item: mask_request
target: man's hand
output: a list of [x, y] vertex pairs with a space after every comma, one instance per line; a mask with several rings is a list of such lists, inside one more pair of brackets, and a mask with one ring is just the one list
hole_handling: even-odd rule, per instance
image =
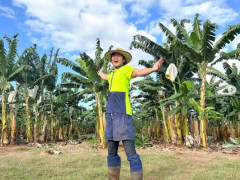
[[163, 60], [162, 56], [153, 66], [153, 68], [152, 66], [153, 71], [158, 71], [162, 66]]
[[97, 73], [100, 77], [103, 72], [103, 67], [97, 72]]
[[97, 73], [103, 80], [107, 80], [107, 74], [104, 74], [103, 71], [103, 66]]

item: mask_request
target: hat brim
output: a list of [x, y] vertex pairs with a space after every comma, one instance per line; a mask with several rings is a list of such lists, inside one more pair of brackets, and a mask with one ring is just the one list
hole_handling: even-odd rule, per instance
[[111, 54], [114, 53], [118, 53], [124, 56], [126, 60], [126, 64], [128, 64], [132, 59], [132, 57], [130, 53], [126, 51], [118, 50], [112, 50], [105, 53], [105, 58], [110, 62], [112, 62], [111, 58]]

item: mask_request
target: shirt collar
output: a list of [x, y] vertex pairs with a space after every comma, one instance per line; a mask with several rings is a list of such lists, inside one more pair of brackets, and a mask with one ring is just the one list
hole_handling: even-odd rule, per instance
[[117, 66], [116, 69], [118, 69], [122, 67], [123, 66], [125, 65], [119, 65], [121, 66]]

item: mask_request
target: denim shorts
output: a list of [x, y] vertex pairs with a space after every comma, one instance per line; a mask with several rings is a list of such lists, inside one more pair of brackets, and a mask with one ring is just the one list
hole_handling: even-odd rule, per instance
[[106, 126], [105, 133], [105, 139], [108, 140], [118, 141], [125, 140], [134, 140], [134, 131], [132, 119], [132, 116], [127, 114], [121, 113], [108, 113], [107, 116]]

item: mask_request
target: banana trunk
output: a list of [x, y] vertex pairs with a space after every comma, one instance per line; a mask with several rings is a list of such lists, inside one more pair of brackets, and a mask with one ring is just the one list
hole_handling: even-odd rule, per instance
[[11, 144], [16, 144], [16, 135], [17, 131], [16, 120], [16, 113], [14, 111], [13, 107], [10, 107], [10, 112], [11, 126]]
[[73, 121], [74, 120], [70, 119], [70, 123], [69, 130], [68, 137], [71, 141], [73, 138]]
[[99, 128], [100, 144], [100, 145], [104, 147], [105, 146], [104, 131], [103, 118], [102, 107], [100, 99], [100, 92], [99, 92], [95, 94], [96, 101], [98, 109], [98, 114]]
[[163, 137], [164, 141], [169, 142], [170, 136], [169, 138], [169, 133], [166, 120], [165, 107], [161, 107], [162, 114], [163, 118], [163, 130], [164, 128], [163, 133]]
[[64, 137], [63, 136], [63, 129], [61, 125], [59, 127], [58, 139], [61, 141], [63, 141]]
[[180, 126], [181, 128], [180, 123], [180, 119], [179, 121], [180, 114], [178, 113], [176, 114], [175, 115], [175, 122], [177, 134], [177, 144], [181, 144], [182, 142], [182, 136], [181, 130]]
[[[204, 116], [203, 114], [203, 119], [200, 119], [201, 123], [200, 121], [200, 133], [203, 147], [207, 147], [207, 136], [206, 123], [206, 119], [205, 114]], [[203, 113], [204, 115], [205, 106], [205, 99], [206, 83], [206, 74], [204, 71], [203, 73], [201, 87], [200, 102], [201, 108], [203, 112]]]
[[237, 122], [238, 126], [237, 131], [238, 137], [240, 137], [240, 121]]
[[51, 104], [51, 115], [50, 113], [51, 119], [51, 124], [50, 126], [51, 138], [50, 137], [51, 141], [54, 141], [54, 115], [53, 108], [53, 104]]
[[186, 116], [182, 114], [181, 120], [182, 118], [182, 123], [183, 135], [185, 139], [188, 134], [189, 136], [189, 130]]
[[235, 130], [234, 125], [232, 121], [230, 121], [230, 131], [231, 137], [235, 138], [236, 137], [235, 132]]
[[31, 124], [30, 114], [29, 101], [28, 96], [26, 99], [26, 106], [27, 120], [27, 141], [28, 143], [32, 141], [32, 137]]
[[38, 125], [37, 127], [38, 119], [38, 113], [36, 104], [34, 104], [34, 112], [35, 116], [34, 129], [34, 142], [36, 143], [38, 140], [39, 135], [38, 132]]
[[7, 126], [8, 128], [7, 121], [6, 107], [5, 100], [5, 92], [3, 88], [2, 90], [2, 135], [1, 144], [3, 145], [7, 145], [9, 142], [7, 134], [8, 134], [7, 131]]

